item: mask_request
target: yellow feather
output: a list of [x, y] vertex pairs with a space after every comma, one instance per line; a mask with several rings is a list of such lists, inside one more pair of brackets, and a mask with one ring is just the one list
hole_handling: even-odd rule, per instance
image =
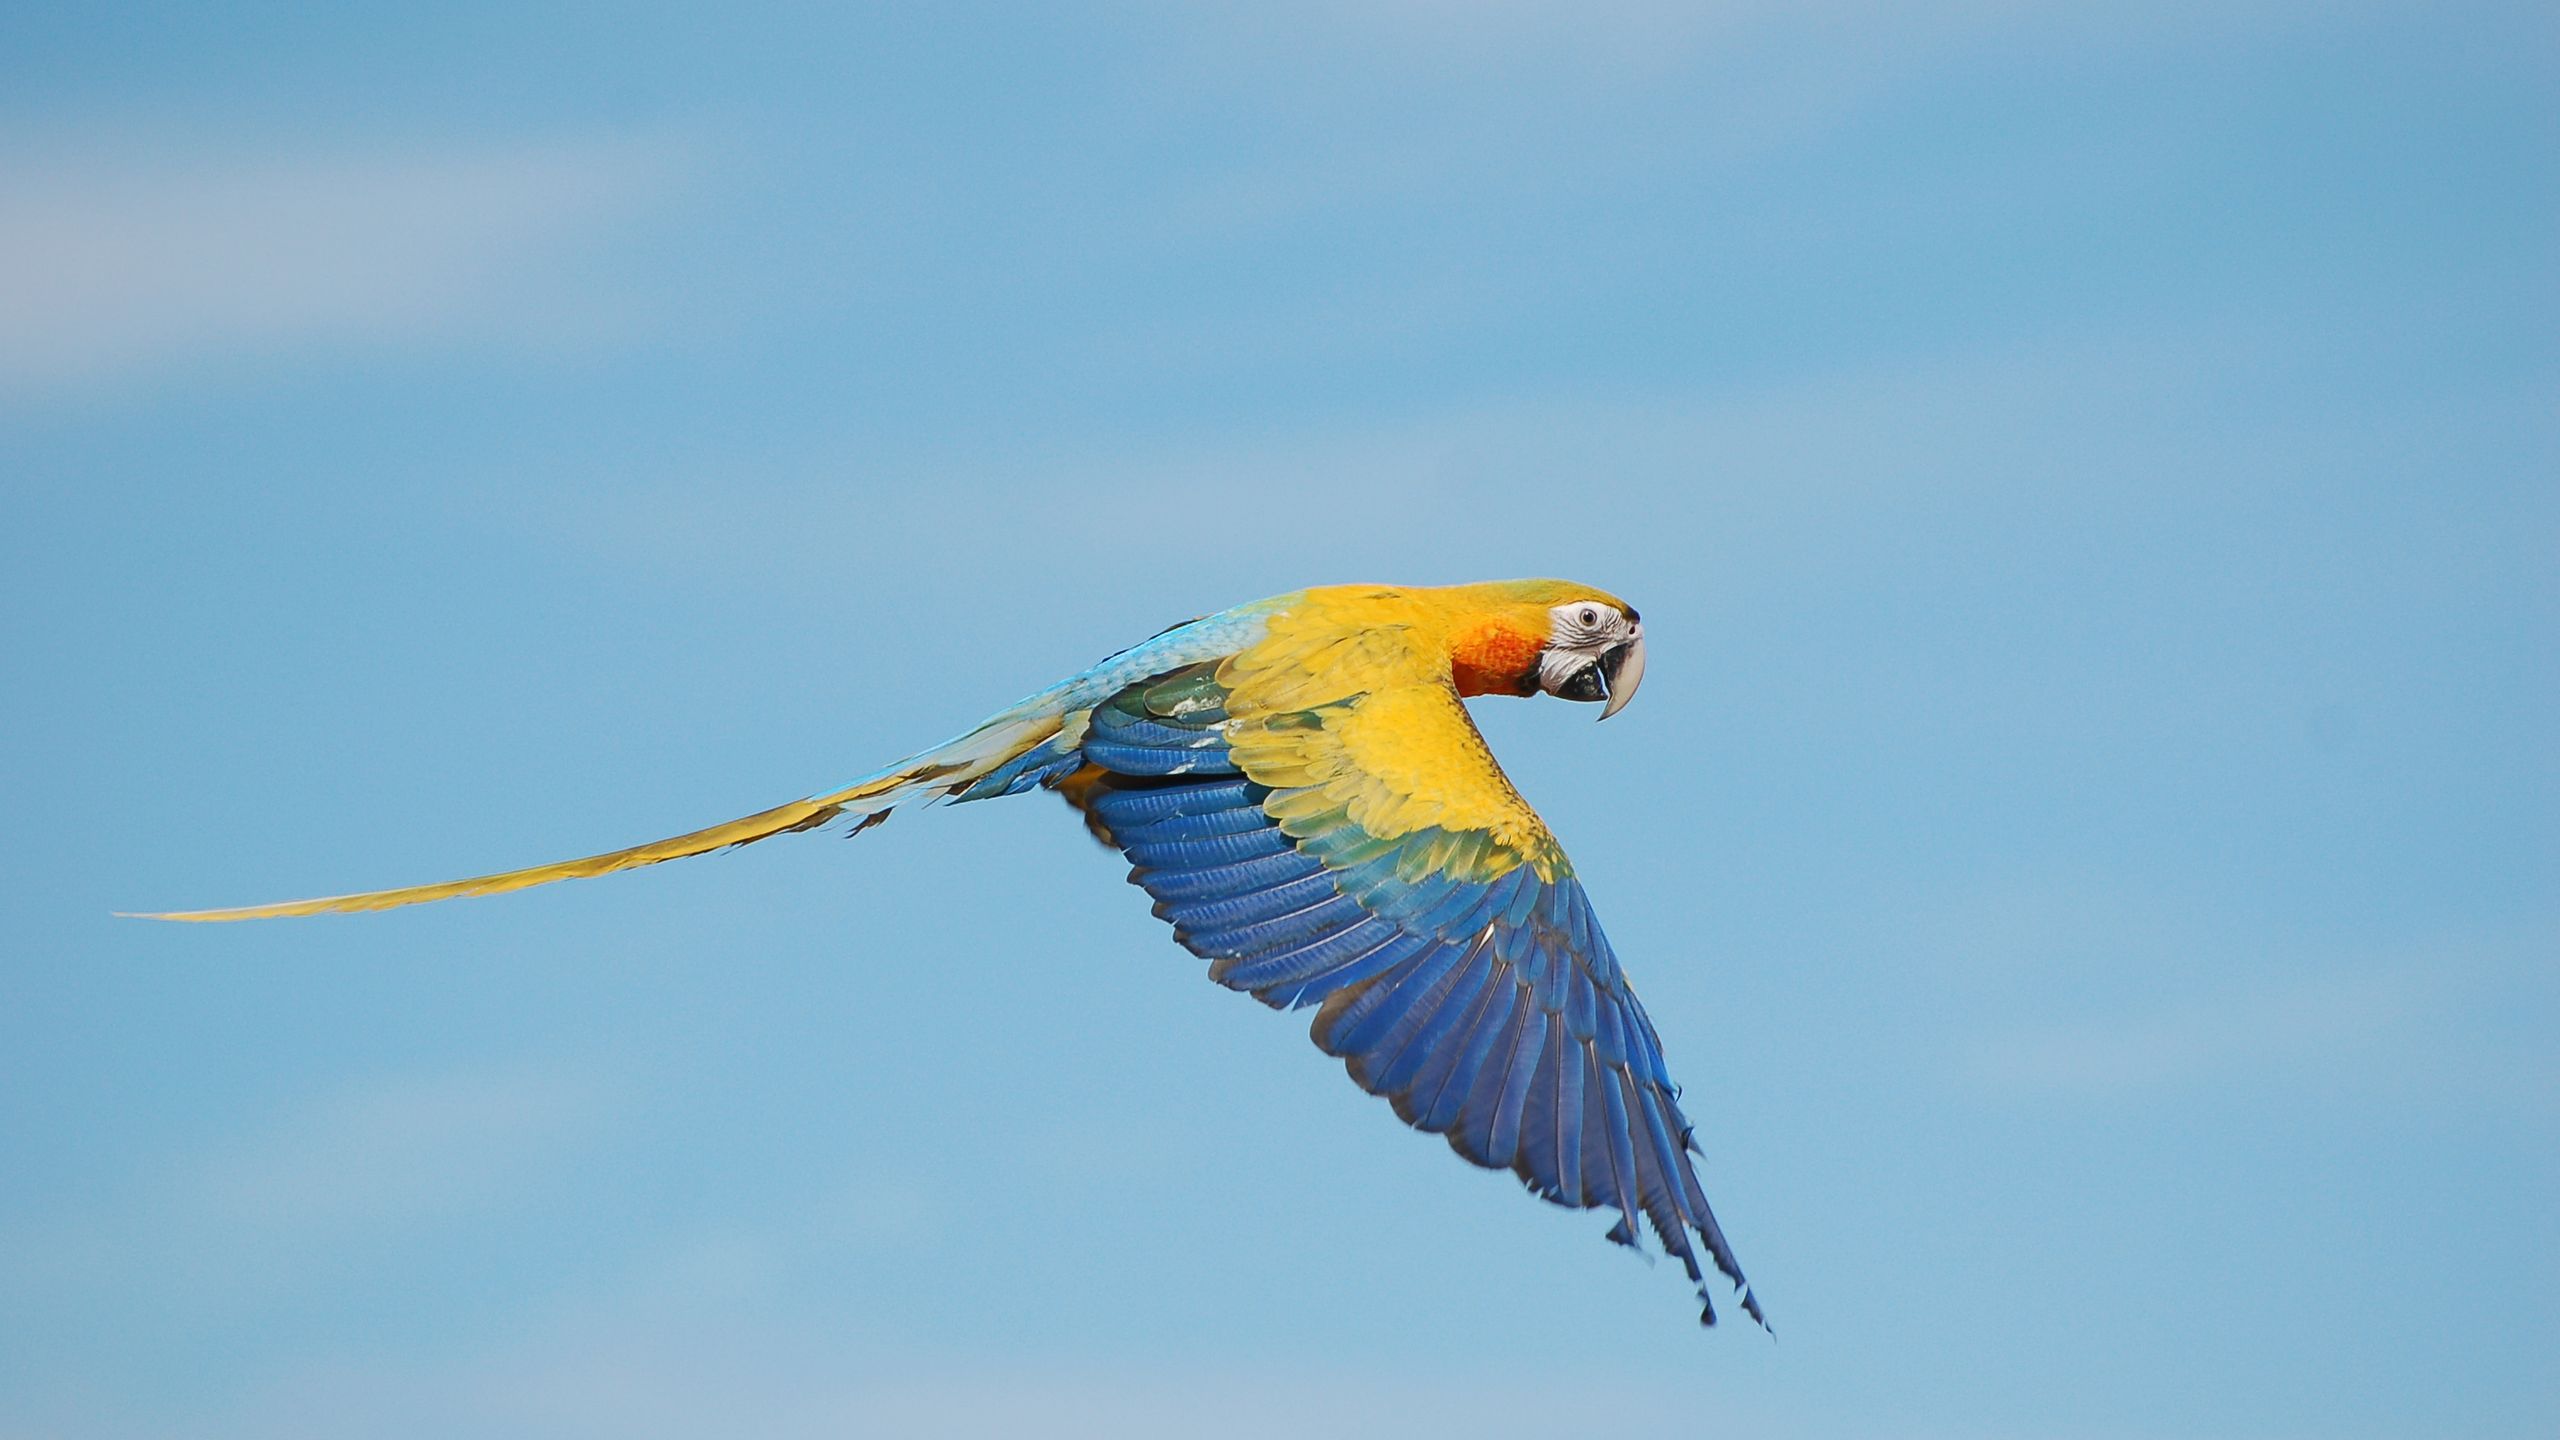
[[1418, 589], [1366, 586], [1312, 590], [1272, 620], [1264, 640], [1223, 663], [1218, 678], [1229, 690], [1230, 752], [1247, 776], [1280, 792], [1265, 807], [1296, 834], [1337, 810], [1373, 837], [1393, 838], [1436, 827], [1485, 835], [1491, 843], [1478, 853], [1446, 855], [1449, 864], [1496, 875], [1526, 861], [1548, 879], [1565, 869], [1561, 851], [1544, 824], [1510, 784], [1476, 730], [1452, 681], [1451, 638], [1488, 615], [1528, 606], [1542, 616], [1548, 592], [1507, 585]]
[[1057, 715], [1018, 716], [1008, 714], [948, 746], [841, 790], [798, 800], [705, 829], [602, 854], [453, 881], [252, 906], [172, 912], [126, 913], [126, 917], [186, 922], [220, 922], [380, 910], [452, 898], [502, 893], [566, 879], [591, 877], [687, 857], [822, 825], [850, 810], [872, 809], [864, 825], [907, 801], [949, 792], [1058, 732]]
[[[1434, 827], [1486, 836], [1482, 851], [1449, 859], [1465, 868], [1499, 873], [1525, 860], [1550, 879], [1564, 868], [1563, 856], [1545, 826], [1511, 786], [1473, 726], [1452, 680], [1452, 637], [1494, 616], [1529, 622], [1565, 599], [1602, 593], [1553, 581], [1523, 581], [1429, 589], [1348, 585], [1304, 591], [1273, 613], [1262, 640], [1221, 663], [1217, 678], [1229, 692], [1231, 752], [1248, 776], [1279, 791], [1265, 807], [1296, 835], [1348, 818], [1373, 836], [1387, 840]], [[1004, 762], [1084, 719], [1044, 705], [1046, 691], [958, 740], [851, 786], [679, 836], [588, 857], [440, 883], [243, 907], [143, 914], [135, 918], [211, 922], [378, 910], [451, 898], [499, 893], [654, 864], [813, 827], [850, 811], [870, 811], [864, 823], [910, 800], [950, 794]]]
[[603, 854], [454, 881], [245, 907], [140, 914], [132, 917], [191, 922], [215, 922], [378, 910], [450, 898], [501, 893], [568, 878], [583, 878], [695, 855], [825, 823], [842, 812], [841, 802], [810, 799], [796, 801], [703, 830]]

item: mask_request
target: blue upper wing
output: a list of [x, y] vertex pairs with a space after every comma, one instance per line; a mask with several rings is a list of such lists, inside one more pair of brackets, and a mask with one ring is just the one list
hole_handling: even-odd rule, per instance
[[1463, 857], [1481, 837], [1431, 832], [1381, 842], [1348, 825], [1294, 838], [1262, 808], [1272, 791], [1243, 777], [1225, 749], [1223, 693], [1205, 665], [1130, 686], [1097, 707], [1082, 735], [1022, 763], [983, 794], [1060, 784], [1133, 865], [1131, 878], [1149, 892], [1183, 944], [1211, 962], [1211, 977], [1277, 1007], [1320, 1005], [1311, 1034], [1369, 1092], [1387, 1097], [1407, 1124], [1442, 1136], [1472, 1163], [1511, 1170], [1540, 1197], [1567, 1207], [1619, 1210], [1610, 1238], [1634, 1247], [1639, 1213], [1699, 1286], [1705, 1324], [1715, 1319], [1700, 1252], [1738, 1288], [1745, 1312], [1767, 1323], [1707, 1203], [1691, 1161], [1695, 1148], [1653, 1029], [1571, 874], [1544, 881], [1525, 864], [1484, 882], [1449, 878], [1450, 866], [1416, 866], [1416, 848]]

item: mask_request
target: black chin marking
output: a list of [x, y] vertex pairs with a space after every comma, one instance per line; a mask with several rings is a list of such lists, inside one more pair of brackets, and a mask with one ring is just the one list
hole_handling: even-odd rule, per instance
[[1601, 682], [1604, 693], [1614, 689], [1616, 677], [1624, 666], [1631, 652], [1631, 644], [1623, 643], [1612, 647], [1603, 653], [1594, 664], [1593, 669], [1601, 673]]

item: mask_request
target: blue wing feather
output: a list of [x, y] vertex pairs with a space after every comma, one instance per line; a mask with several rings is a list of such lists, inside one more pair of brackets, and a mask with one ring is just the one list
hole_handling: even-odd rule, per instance
[[1263, 810], [1273, 792], [1240, 776], [1225, 747], [1223, 693], [1200, 667], [1131, 684], [1097, 705], [1075, 749], [1017, 763], [992, 794], [1058, 781], [1075, 765], [1098, 767], [1100, 783], [1078, 801], [1132, 862], [1132, 874], [1185, 945], [1211, 962], [1211, 978], [1281, 1008], [1321, 1002], [1311, 1035], [1412, 1126], [1439, 1134], [1472, 1163], [1511, 1170], [1536, 1194], [1561, 1206], [1618, 1210], [1609, 1238], [1635, 1245], [1639, 1214], [1698, 1282], [1700, 1248], [1740, 1291], [1745, 1311], [1766, 1323], [1711, 1214], [1689, 1158], [1694, 1150], [1652, 1028], [1571, 874], [1545, 879], [1523, 864], [1487, 882], [1435, 869], [1482, 853], [1483, 836], [1433, 831], [1381, 840], [1334, 813], [1295, 816], [1296, 839]]

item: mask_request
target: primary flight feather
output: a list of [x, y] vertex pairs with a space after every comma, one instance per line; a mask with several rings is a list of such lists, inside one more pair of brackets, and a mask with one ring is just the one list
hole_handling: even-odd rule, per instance
[[1654, 1029], [1621, 969], [1559, 844], [1502, 773], [1468, 716], [1462, 696], [1543, 693], [1622, 708], [1644, 673], [1643, 631], [1635, 610], [1606, 592], [1551, 579], [1440, 587], [1326, 586], [1259, 601], [1175, 627], [1014, 705], [952, 741], [829, 791], [706, 829], [606, 854], [437, 884], [149, 918], [220, 921], [370, 910], [510, 890], [690, 856], [856, 816], [858, 830], [917, 800], [972, 801], [1045, 787], [1062, 793], [1132, 864], [1130, 875], [1216, 980], [1280, 1008], [1317, 1005], [1312, 1038], [1411, 1126], [1440, 1135], [1471, 1163], [1513, 1171], [1537, 1196], [1564, 1207], [1618, 1211], [1609, 1239], [1637, 1248], [1640, 1215], [1698, 1286], [1704, 1324], [1716, 1315], [1701, 1256], [1735, 1285], [1745, 1312], [1767, 1323], [1711, 1212], [1691, 1162], [1695, 1149]]

